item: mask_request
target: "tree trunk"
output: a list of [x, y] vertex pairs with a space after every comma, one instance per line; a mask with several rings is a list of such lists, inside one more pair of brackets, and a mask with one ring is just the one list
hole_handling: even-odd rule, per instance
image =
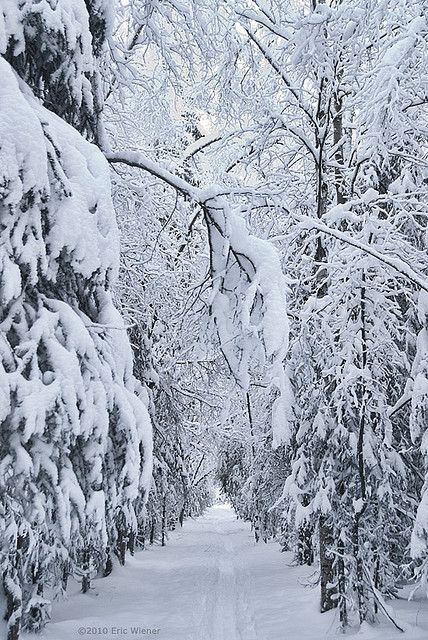
[[309, 523], [306, 522], [299, 526], [298, 531], [297, 549], [296, 556], [296, 560], [299, 565], [312, 565], [314, 558], [312, 541], [313, 529]]
[[123, 566], [125, 563], [125, 559], [127, 542], [127, 538], [124, 533], [123, 529], [121, 528], [118, 533], [118, 536], [116, 546], [116, 554], [119, 560], [119, 563]]
[[[298, 536], [297, 541], [296, 560], [299, 565], [312, 565], [314, 560], [313, 541], [313, 525], [305, 520], [299, 527], [297, 532]], [[302, 502], [303, 506], [309, 506], [309, 497], [306, 493], [302, 498]]]
[[108, 548], [107, 547], [106, 554], [106, 559], [104, 567], [103, 576], [106, 577], [112, 573], [113, 567], [110, 549]]
[[165, 494], [163, 498], [162, 513], [161, 534], [161, 546], [165, 546], [166, 544], [166, 498]]
[[20, 575], [22, 550], [24, 545], [24, 538], [18, 534], [16, 541], [16, 548], [14, 553], [10, 554], [9, 559], [10, 566], [3, 574], [3, 586], [6, 599], [6, 607], [5, 618], [8, 622], [8, 631], [7, 640], [19, 640], [19, 637], [22, 624], [22, 592]]
[[18, 578], [17, 573], [14, 569], [11, 573], [8, 569], [3, 575], [3, 586], [6, 599], [6, 606], [5, 619], [8, 623], [7, 640], [19, 640], [22, 620], [22, 594], [21, 589], [18, 583]]
[[[374, 583], [375, 589], [380, 590], [380, 565], [379, 556], [377, 556], [375, 565], [374, 578]], [[373, 609], [376, 616], [378, 612], [378, 602], [376, 598], [374, 598], [373, 605]]]
[[133, 556], [135, 552], [136, 538], [136, 534], [134, 530], [129, 531], [128, 540], [128, 551], [130, 552], [131, 556]]
[[88, 549], [84, 549], [82, 556], [82, 587], [81, 589], [82, 593], [87, 593], [90, 589], [91, 585], [90, 572], [90, 553]]
[[181, 528], [183, 525], [185, 515], [186, 507], [186, 502], [184, 502], [182, 507], [180, 511], [179, 517], [179, 521]]
[[70, 565], [69, 561], [66, 561], [63, 566], [62, 573], [62, 581], [61, 579], [62, 584], [62, 588], [64, 592], [66, 592], [68, 584], [68, 580], [70, 573]]
[[254, 518], [253, 525], [254, 530], [254, 534], [255, 542], [258, 543], [260, 539], [260, 529], [259, 518], [257, 514], [256, 514]]
[[[364, 585], [363, 564], [363, 560], [360, 548], [360, 522], [367, 506], [367, 500], [366, 483], [364, 463], [364, 443], [366, 420], [366, 400], [365, 396], [366, 392], [364, 381], [360, 385], [359, 393], [361, 406], [358, 431], [357, 454], [358, 469], [360, 488], [360, 498], [362, 502], [361, 508], [355, 515], [353, 531], [352, 535], [353, 549], [356, 566], [356, 587], [360, 625], [367, 617], [367, 605]], [[362, 351], [361, 366], [363, 373], [367, 365], [366, 311], [366, 275], [364, 269], [362, 272], [362, 281], [360, 305], [361, 319], [361, 337]]]
[[153, 518], [151, 522], [150, 534], [149, 543], [151, 546], [154, 542], [155, 536], [155, 519]]
[[346, 595], [346, 586], [345, 563], [345, 549], [343, 541], [339, 539], [338, 546], [338, 559], [337, 563], [338, 581], [339, 600], [340, 616], [340, 621], [343, 628], [347, 626], [348, 622], [348, 617]]
[[319, 538], [320, 568], [320, 585], [321, 589], [320, 608], [321, 612], [329, 611], [337, 606], [337, 591], [334, 567], [334, 559], [331, 551], [333, 544], [333, 539], [331, 527], [324, 516], [321, 516], [319, 523]]

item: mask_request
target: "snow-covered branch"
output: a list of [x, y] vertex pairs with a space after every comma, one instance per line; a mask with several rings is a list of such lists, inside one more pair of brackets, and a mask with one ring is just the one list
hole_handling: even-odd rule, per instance
[[[373, 257], [378, 261], [388, 266], [405, 278], [419, 289], [428, 292], [428, 280], [424, 275], [417, 272], [408, 265], [405, 261], [400, 258], [389, 255], [376, 249], [376, 247], [362, 242], [348, 234], [328, 226], [317, 219], [307, 216], [296, 214], [292, 215], [303, 229], [313, 230], [317, 230], [324, 234], [328, 235], [335, 238], [348, 245], [352, 246]], [[277, 236], [271, 240], [280, 240], [286, 239], [286, 236]]]
[[121, 163], [147, 171], [175, 189], [183, 195], [201, 206], [207, 228], [210, 253], [212, 291], [208, 301], [212, 321], [228, 366], [239, 384], [246, 390], [250, 383], [250, 370], [258, 361], [261, 366], [268, 366], [271, 387], [280, 393], [273, 407], [275, 443], [279, 444], [286, 437], [289, 409], [288, 402], [290, 393], [283, 365], [288, 345], [288, 327], [286, 309], [287, 282], [283, 274], [279, 255], [275, 247], [269, 242], [251, 234], [239, 205], [235, 205], [225, 197], [237, 192], [220, 186], [199, 188], [137, 152], [107, 152], [106, 157], [112, 163]]
[[[112, 163], [121, 163], [142, 169], [157, 177], [184, 195], [205, 208], [210, 216], [219, 207], [222, 211], [225, 206], [225, 201], [218, 202], [218, 197], [236, 194], [240, 190], [226, 188], [217, 186], [210, 189], [201, 189], [184, 180], [175, 174], [165, 169], [160, 164], [148, 159], [143, 153], [131, 152], [112, 152], [106, 153], [107, 160]], [[327, 225], [315, 218], [294, 213], [293, 216], [302, 228], [317, 230], [324, 234], [334, 237], [342, 242], [352, 246], [373, 257], [380, 262], [390, 267], [411, 282], [418, 288], [428, 292], [428, 283], [426, 277], [413, 269], [403, 260], [380, 251], [373, 246], [362, 242], [343, 232]], [[272, 240], [284, 240], [286, 236], [277, 236]], [[260, 195], [254, 190], [253, 195]], [[209, 208], [206, 203], [210, 202]]]

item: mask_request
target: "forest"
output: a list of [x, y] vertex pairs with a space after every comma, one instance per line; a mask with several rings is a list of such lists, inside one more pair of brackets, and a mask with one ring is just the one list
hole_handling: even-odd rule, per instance
[[[102, 627], [104, 639], [142, 634], [151, 597], [159, 600], [150, 622], [163, 640], [329, 640], [349, 634], [368, 640], [402, 636], [422, 640], [428, 629], [428, 0], [0, 0], [0, 572], [1, 640], [71, 639], [96, 633], [74, 623], [102, 588], [141, 593], [131, 615]], [[197, 600], [197, 589], [216, 599], [213, 612], [188, 604], [205, 621], [163, 619], [180, 593]], [[264, 565], [264, 619], [257, 622], [257, 589]], [[55, 618], [55, 610], [76, 612], [68, 626]], [[175, 581], [152, 578], [169, 566]], [[292, 620], [308, 616], [305, 636]], [[117, 596], [106, 611], [123, 611]]]

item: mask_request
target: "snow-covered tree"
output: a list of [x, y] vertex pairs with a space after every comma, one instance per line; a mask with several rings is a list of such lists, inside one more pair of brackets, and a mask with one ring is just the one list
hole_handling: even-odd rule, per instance
[[[5, 70], [1, 88], [2, 321], [2, 479], [3, 566], [11, 640], [17, 637], [20, 625], [39, 627], [48, 612], [43, 587], [62, 588], [73, 569], [87, 591], [94, 570], [110, 571], [113, 551], [123, 563], [126, 550], [153, 539], [166, 540], [168, 529], [208, 504], [213, 453], [219, 451], [218, 479], [240, 515], [252, 522], [256, 539], [277, 536], [301, 563], [318, 561], [322, 612], [339, 604], [341, 622], [371, 620], [379, 608], [388, 615], [383, 598], [394, 594], [400, 578], [414, 570], [427, 580], [427, 480], [418, 468], [427, 460], [426, 187], [427, 24], [424, 0], [206, 1], [125, 2], [48, 0], [13, 3], [0, 1], [0, 61]], [[127, 328], [110, 300], [118, 269], [118, 246], [105, 159], [87, 140], [97, 143], [114, 171], [114, 197], [123, 239], [120, 282], [114, 293]], [[149, 408], [155, 429], [155, 467], [151, 485], [149, 421], [141, 398]], [[134, 350], [133, 366], [126, 328]]]
[[[415, 349], [414, 331], [418, 326], [415, 298], [417, 289], [425, 290], [426, 257], [424, 253], [425, 216], [421, 202], [424, 191], [424, 123], [416, 109], [426, 104], [426, 90], [421, 82], [426, 54], [426, 24], [422, 4], [355, 2], [260, 3], [256, 1], [229, 6], [231, 16], [223, 72], [215, 81], [215, 90], [222, 86], [224, 100], [218, 110], [220, 134], [203, 151], [223, 167], [223, 180], [251, 188], [250, 223], [276, 239], [292, 282], [288, 305], [291, 322], [290, 366], [295, 399], [296, 431], [287, 432], [293, 460], [284, 495], [290, 507], [298, 547], [302, 541], [299, 532], [318, 534], [320, 543], [321, 610], [340, 604], [342, 621], [346, 625], [349, 609], [357, 609], [361, 621], [383, 606], [380, 594], [392, 594], [403, 563], [419, 484], [411, 476], [419, 455], [411, 445], [407, 413], [399, 407], [405, 389], [414, 388], [414, 407], [423, 405], [423, 330], [419, 337], [416, 364], [421, 372], [416, 388], [408, 382]], [[415, 550], [424, 536], [423, 507], [414, 538], [415, 557], [425, 557]], [[218, 20], [224, 20], [224, 4], [219, 1]], [[414, 437], [421, 437], [421, 427], [415, 428]], [[388, 531], [380, 524], [389, 519]], [[415, 268], [409, 272], [407, 258]], [[419, 407], [413, 415], [423, 417]]]
[[0, 89], [1, 167], [1, 375], [1, 568], [7, 604], [8, 640], [17, 640], [21, 628], [39, 629], [49, 616], [48, 592], [55, 595], [65, 587], [69, 574], [80, 576], [83, 590], [88, 590], [93, 573], [104, 568], [122, 536], [129, 538], [136, 528], [135, 500], [149, 490], [151, 470], [151, 429], [148, 414], [132, 371], [132, 356], [123, 321], [112, 303], [111, 291], [117, 277], [119, 252], [118, 233], [112, 204], [108, 165], [99, 150], [81, 136], [97, 139], [98, 102], [95, 92], [98, 63], [110, 18], [103, 11], [109, 3], [61, 2], [0, 3], [1, 85]]

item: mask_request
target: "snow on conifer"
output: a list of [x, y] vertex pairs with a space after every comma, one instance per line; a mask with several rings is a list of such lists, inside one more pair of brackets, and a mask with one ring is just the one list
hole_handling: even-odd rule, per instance
[[[106, 565], [119, 540], [129, 540], [136, 530], [134, 505], [149, 489], [151, 478], [151, 425], [132, 372], [132, 356], [123, 321], [112, 303], [111, 290], [118, 272], [118, 233], [110, 195], [109, 168], [101, 153], [61, 118], [44, 108], [5, 59], [0, 57], [0, 241], [1, 245], [0, 390], [1, 403], [0, 516], [1, 564], [9, 624], [9, 640], [17, 639], [21, 627], [39, 629], [49, 616], [48, 592], [55, 595], [65, 588], [68, 575], [73, 574], [81, 580], [83, 590], [89, 588], [91, 577]], [[84, 75], [92, 69], [88, 14], [83, 3], [2, 3], [2, 50], [21, 74], [49, 104], [49, 92], [40, 77], [33, 76], [25, 29], [34, 37], [40, 19], [48, 29], [46, 52], [51, 41], [68, 43], [57, 73], [67, 74], [77, 120], [89, 89]]]

